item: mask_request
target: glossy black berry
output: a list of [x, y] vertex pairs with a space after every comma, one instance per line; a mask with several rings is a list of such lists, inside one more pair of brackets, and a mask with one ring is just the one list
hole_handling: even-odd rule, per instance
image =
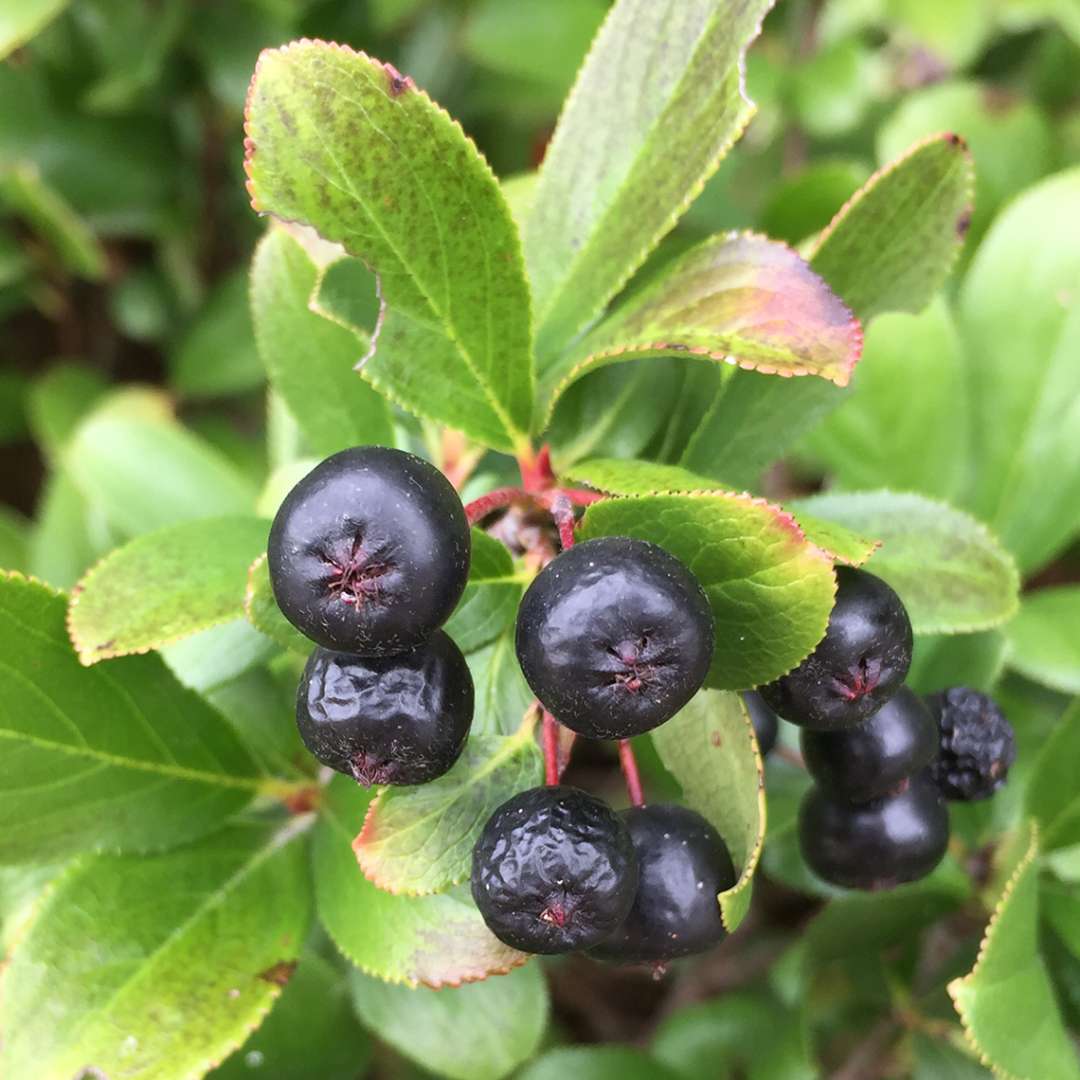
[[300, 736], [310, 752], [321, 762], [365, 785], [378, 784], [410, 785], [425, 783], [447, 772], [461, 754], [473, 717], [474, 689], [468, 666], [456, 644], [440, 630], [421, 646], [399, 656], [367, 658], [316, 648], [308, 660], [297, 692], [297, 720]]
[[735, 884], [736, 875], [728, 849], [716, 830], [698, 813], [674, 803], [630, 808], [622, 814], [632, 839], [639, 866], [639, 883], [631, 911], [616, 932], [592, 951], [598, 958], [625, 963], [659, 963], [706, 950], [726, 937], [717, 895]]
[[814, 787], [807, 793], [800, 808], [799, 823], [800, 848], [807, 864], [823, 880], [842, 887], [870, 890], [890, 888], [928, 875], [944, 857], [949, 837], [949, 819], [947, 809], [928, 773], [917, 774], [902, 793], [858, 805]]
[[888, 702], [870, 717], [854, 727], [832, 731], [802, 730], [801, 748], [809, 773], [830, 795], [856, 802], [864, 802], [893, 793], [934, 760], [938, 747], [938, 735], [933, 716], [920, 698], [906, 687], [901, 687]]
[[709, 668], [713, 649], [713, 619], [706, 596], [694, 576], [678, 559], [650, 542], [621, 537], [608, 537], [577, 544], [551, 561], [528, 588], [519, 609], [516, 637], [517, 655], [527, 681], [542, 704], [564, 725], [591, 738], [624, 738], [647, 731], [670, 719], [700, 689]]
[[756, 737], [762, 757], [767, 756], [775, 745], [778, 735], [779, 721], [777, 716], [768, 706], [759, 694], [753, 691], [747, 691], [742, 694]]
[[604, 802], [574, 787], [548, 786], [523, 791], [500, 806], [488, 820], [474, 848], [471, 884], [473, 897], [488, 927], [502, 942], [525, 952], [551, 954], [589, 948], [611, 934], [626, 916], [632, 904], [638, 880], [637, 860], [627, 827]]
[[927, 700], [940, 728], [940, 752], [933, 768], [934, 779], [945, 799], [971, 801], [988, 798], [1006, 782], [1008, 772], [1016, 757], [1016, 744], [1013, 729], [996, 703], [988, 696], [970, 688], [956, 687], [931, 696]]
[[416, 647], [449, 617], [463, 592], [469, 571], [470, 533], [461, 502], [448, 480], [432, 465], [413, 455], [390, 448], [367, 446], [341, 451], [322, 462], [292, 489], [275, 515], [268, 543], [268, 563], [274, 594], [282, 613], [304, 634], [323, 647], [369, 656], [392, 655]]
[[763, 698], [782, 718], [811, 729], [828, 730], [854, 726], [867, 718], [890, 698], [904, 680], [912, 658], [912, 630], [905, 608], [896, 593], [882, 580], [862, 570], [837, 566], [837, 595], [825, 635], [812, 654], [790, 673], [759, 689]]

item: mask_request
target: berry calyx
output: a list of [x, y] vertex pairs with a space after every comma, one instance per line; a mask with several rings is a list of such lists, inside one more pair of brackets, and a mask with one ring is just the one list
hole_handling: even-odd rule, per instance
[[810, 775], [833, 796], [853, 802], [864, 802], [898, 792], [910, 778], [931, 763], [938, 751], [938, 735], [933, 716], [919, 697], [906, 687], [901, 687], [891, 699], [866, 720], [853, 727], [832, 731], [803, 730], [800, 739], [803, 756]]
[[342, 451], [321, 462], [289, 492], [273, 520], [268, 545], [268, 565], [275, 598], [283, 614], [298, 630], [323, 647], [368, 656], [394, 655], [418, 646], [451, 615], [467, 582], [471, 546], [469, 527], [458, 495], [443, 475], [425, 460], [395, 449], [367, 445]]
[[658, 963], [704, 951], [720, 942], [726, 936], [717, 895], [735, 884], [736, 875], [728, 849], [716, 830], [698, 813], [677, 804], [660, 804], [630, 808], [621, 815], [631, 836], [639, 865], [638, 887], [629, 915], [614, 933], [592, 951], [595, 957], [622, 963]]
[[744, 691], [742, 697], [751, 721], [762, 757], [767, 756], [776, 744], [779, 728], [779, 720], [775, 713], [769, 708], [760, 694], [754, 691]]
[[960, 801], [974, 801], [988, 798], [1003, 786], [1016, 756], [1015, 733], [1001, 710], [990, 697], [968, 687], [955, 687], [930, 696], [926, 701], [936, 718], [940, 734], [940, 752], [931, 772], [944, 798]]
[[442, 631], [437, 631], [427, 642], [415, 649], [394, 657], [363, 657], [316, 648], [307, 662], [297, 693], [297, 726], [306, 748], [322, 763], [353, 778], [366, 787], [375, 784], [410, 785], [426, 783], [449, 771], [463, 750], [473, 717], [474, 687], [467, 663], [454, 642]]
[[638, 867], [633, 844], [624, 822], [604, 802], [574, 787], [555, 785], [525, 790], [501, 805], [488, 820], [474, 848], [471, 883], [472, 895], [487, 925], [500, 940], [514, 948], [531, 953], [554, 954], [589, 948], [613, 933], [631, 909], [638, 880]]
[[576, 545], [557, 556], [538, 575], [525, 594], [518, 613], [516, 637], [517, 656], [526, 680], [542, 704], [563, 724], [582, 735], [597, 738], [628, 738], [662, 724], [684, 706], [702, 685], [712, 659], [714, 630], [711, 610], [701, 585], [680, 561], [653, 543], [622, 537], [605, 537]]
[[886, 889], [927, 876], [945, 855], [949, 837], [949, 814], [933, 782], [926, 773], [917, 774], [902, 793], [856, 805], [814, 786], [809, 790], [800, 807], [799, 820], [800, 849], [807, 864], [823, 880], [842, 887], [867, 890]]
[[832, 730], [857, 725], [881, 707], [902, 684], [910, 665], [913, 641], [911, 625], [904, 607], [896, 593], [883, 580], [862, 570], [841, 566], [836, 568], [837, 593], [824, 638], [807, 658], [790, 673], [758, 689], [766, 703], [784, 719], [811, 729]]

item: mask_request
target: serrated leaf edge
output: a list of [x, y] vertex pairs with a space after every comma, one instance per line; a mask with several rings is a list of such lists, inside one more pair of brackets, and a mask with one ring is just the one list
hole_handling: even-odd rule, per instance
[[805, 269], [848, 315], [847, 328], [851, 330], [853, 338], [851, 355], [836, 375], [828, 375], [819, 370], [804, 366], [779, 368], [764, 362], [745, 359], [732, 352], [674, 342], [630, 342], [621, 346], [597, 350], [576, 363], [553, 388], [544, 405], [542, 428], [550, 423], [558, 400], [574, 382], [590, 372], [598, 370], [620, 360], [696, 357], [712, 360], [743, 370], [786, 378], [811, 376], [821, 378], [841, 388], [848, 386], [855, 368], [861, 358], [864, 346], [864, 333], [862, 322], [847, 303], [812, 266], [810, 261], [789, 244], [750, 230], [734, 230], [705, 239], [702, 244], [723, 236], [727, 243], [743, 239], [762, 240], [785, 250], [804, 264]]
[[[914, 498], [934, 505], [966, 519], [973, 527], [973, 531], [983, 537], [1003, 556], [1012, 589], [1012, 602], [1007, 611], [995, 619], [969, 621], [962, 623], [920, 623], [916, 633], [929, 634], [958, 635], [994, 629], [1009, 621], [1019, 611], [1021, 578], [1014, 556], [989, 526], [969, 512], [944, 500], [928, 496], [920, 492], [898, 491], [888, 488], [868, 490], [829, 492], [823, 494], [845, 497], [880, 495]], [[872, 569], [872, 557], [887, 546], [887, 541], [881, 541], [863, 565], [870, 563]], [[827, 522], [833, 519], [818, 515]], [[809, 496], [806, 501], [812, 501], [815, 496]], [[813, 516], [813, 506], [808, 510]]]
[[[133, 648], [118, 649], [110, 647], [112, 642], [90, 648], [82, 643], [74, 622], [76, 608], [82, 595], [91, 580], [104, 566], [121, 553], [132, 543], [155, 534], [149, 532], [113, 549], [97, 560], [80, 578], [71, 591], [65, 619], [67, 633], [81, 665], [90, 667], [101, 661], [131, 655], [145, 655], [204, 631], [232, 621], [239, 616], [227, 615], [204, 622], [195, 629], [157, 638], [150, 644]], [[247, 590], [246, 585], [241, 607], [246, 615], [247, 609]], [[156, 532], [172, 531], [176, 526], [170, 525]], [[223, 515], [222, 517], [244, 518], [246, 515]], [[205, 522], [214, 519], [200, 519]]]
[[[910, 159], [929, 146], [943, 140], [958, 149], [966, 163], [966, 201], [958, 223], [965, 220], [969, 226], [974, 206], [975, 175], [974, 158], [965, 140], [955, 132], [943, 131], [925, 137], [917, 141], [896, 158], [875, 171], [864, 183], [841, 207], [822, 231], [807, 244], [803, 258], [812, 266], [813, 260], [840, 226], [854, 207], [882, 180], [905, 165]], [[959, 228], [954, 240], [952, 254], [942, 273], [943, 280], [953, 268], [966, 239], [967, 229], [966, 224], [961, 232]]]
[[[306, 222], [281, 218], [261, 206], [256, 197], [252, 166], [257, 147], [250, 129], [252, 100], [265, 58], [271, 54], [285, 54], [294, 49], [315, 46], [343, 53], [348, 56], [361, 59], [384, 70], [393, 86], [401, 84], [394, 96], [403, 92], [419, 95], [458, 132], [476, 156], [498, 193], [496, 201], [504, 215], [515, 243], [511, 245], [517, 266], [525, 283], [527, 336], [529, 343], [525, 356], [532, 401], [535, 401], [537, 382], [532, 344], [535, 336], [535, 323], [532, 307], [532, 295], [525, 263], [521, 234], [508, 206], [499, 181], [486, 158], [458, 121], [407, 76], [402, 76], [393, 65], [376, 59], [365, 52], [345, 45], [316, 38], [303, 37], [277, 47], [263, 49], [258, 57], [245, 99], [243, 114], [245, 187], [253, 210], [260, 215], [271, 214], [277, 220], [310, 228], [325, 241], [318, 230]], [[528, 429], [519, 429], [506, 413], [501, 403], [493, 398], [485, 381], [472, 369], [471, 357], [458, 343], [458, 351], [509, 438], [509, 448], [519, 455], [530, 449]], [[367, 351], [354, 366], [362, 375], [367, 363], [376, 353], [378, 339], [388, 308], [382, 294], [381, 276], [363, 257], [340, 245], [351, 256], [359, 259], [374, 273], [379, 304], [379, 312]], [[369, 377], [368, 381], [384, 396], [415, 415], [420, 415], [414, 408], [399, 401]]]
[[729, 933], [736, 930], [741, 920], [733, 920], [731, 914], [731, 902], [752, 885], [764, 846], [767, 828], [767, 805], [764, 764], [756, 734], [744, 700], [739, 692], [734, 692], [737, 696], [743, 720], [750, 737], [757, 776], [758, 829], [754, 845], [748, 853], [738, 879], [732, 887], [718, 894], [722, 922]]
[[1029, 826], [1031, 838], [1027, 850], [1006, 883], [991, 915], [979, 947], [975, 963], [972, 969], [967, 975], [954, 979], [947, 984], [946, 989], [960, 1020], [965, 1039], [981, 1064], [992, 1071], [1000, 1080], [1032, 1080], [1008, 1072], [996, 1065], [980, 1046], [958, 996], [958, 992], [974, 980], [984, 961], [986, 952], [995, 934], [997, 926], [1023, 875], [1037, 858], [1039, 851], [1039, 831], [1037, 823], [1031, 820]]
[[[748, 37], [738, 56], [739, 93], [743, 103], [743, 115], [741, 123], [736, 124], [729, 137], [720, 147], [699, 178], [667, 218], [665, 225], [655, 238], [643, 245], [634, 258], [625, 261], [632, 268], [624, 273], [601, 310], [605, 311], [612, 301], [635, 275], [648, 257], [675, 226], [702, 191], [732, 148], [742, 137], [757, 111], [757, 104], [748, 96], [746, 84], [746, 57], [750, 48], [760, 35], [766, 17], [777, 1], [770, 0], [754, 30]], [[582, 76], [596, 50], [608, 19], [612, 18], [617, 5], [613, 4], [595, 35], [575, 77], [574, 82], [564, 102], [549, 144], [549, 154], [560, 134], [564, 117], [578, 94]], [[542, 325], [558, 294], [552, 293], [553, 299], [543, 313], [535, 314], [534, 326]], [[547, 410], [543, 426], [547, 426], [557, 395], [552, 397], [552, 409]], [[532, 207], [521, 234], [528, 233]], [[537, 188], [542, 181], [543, 167], [543, 162], [538, 171]]]
[[[422, 986], [435, 990], [446, 988], [455, 988], [472, 983], [480, 982], [490, 977], [509, 974], [532, 959], [529, 954], [516, 952], [514, 962], [502, 967], [494, 968], [482, 975], [451, 980], [434, 981], [423, 979], [411, 979], [405, 976], [399, 977], [391, 977], [371, 966], [360, 962], [320, 918], [322, 925], [338, 950], [356, 969], [371, 977], [392, 985], [403, 985], [415, 988]], [[328, 815], [336, 821], [332, 810], [326, 803], [319, 813]], [[340, 830], [346, 838], [349, 830], [342, 821]], [[318, 908], [318, 889], [316, 884], [316, 912]]]
[[[413, 889], [397, 887], [383, 875], [368, 854], [365, 839], [369, 829], [373, 826], [378, 807], [390, 789], [383, 785], [367, 806], [363, 825], [351, 844], [360, 868], [366, 879], [382, 891], [396, 896], [419, 897], [441, 893], [465, 881], [468, 874], [441, 882], [439, 886], [425, 889]], [[517, 732], [508, 736], [499, 735], [487, 736], [506, 740], [506, 744], [499, 748], [473, 777], [481, 777], [492, 773], [502, 764], [514, 756], [520, 746], [526, 745], [532, 740], [536, 722], [535, 710], [529, 709], [526, 714]]]

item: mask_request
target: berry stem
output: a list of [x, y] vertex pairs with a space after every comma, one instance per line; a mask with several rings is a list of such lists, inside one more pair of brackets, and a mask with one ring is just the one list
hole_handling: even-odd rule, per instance
[[546, 710], [542, 712], [542, 739], [545, 768], [545, 784], [550, 785], [555, 785], [559, 783], [560, 773], [558, 759], [558, 743], [559, 739], [558, 724], [553, 715]]
[[508, 506], [518, 499], [523, 497], [524, 493], [521, 488], [513, 487], [502, 487], [494, 490], [466, 504], [464, 508], [467, 519], [470, 525], [474, 525], [495, 510]]
[[638, 767], [630, 739], [621, 739], [619, 743], [619, 755], [621, 767], [623, 772], [630, 801], [633, 806], [640, 806], [644, 805], [643, 791]]
[[575, 517], [572, 503], [565, 493], [559, 492], [551, 499], [549, 510], [558, 529], [560, 541], [563, 550], [567, 550], [574, 546], [574, 535]]

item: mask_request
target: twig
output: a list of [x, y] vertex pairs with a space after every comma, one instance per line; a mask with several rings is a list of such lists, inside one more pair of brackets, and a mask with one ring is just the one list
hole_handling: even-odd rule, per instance
[[639, 770], [630, 739], [621, 739], [619, 743], [619, 752], [620, 764], [625, 778], [628, 793], [632, 806], [640, 806], [644, 804], [644, 800]]

